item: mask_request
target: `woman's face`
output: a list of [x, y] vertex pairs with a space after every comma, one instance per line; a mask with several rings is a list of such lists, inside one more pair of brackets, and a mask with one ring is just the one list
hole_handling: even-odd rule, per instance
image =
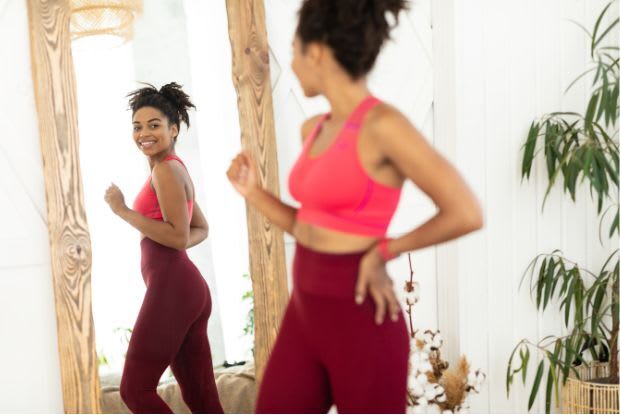
[[308, 97], [313, 97], [319, 95], [321, 90], [319, 56], [320, 52], [318, 44], [312, 43], [306, 46], [305, 51], [301, 41], [297, 35], [293, 42], [293, 58], [291, 64], [292, 69], [299, 81], [304, 93]]
[[143, 153], [148, 156], [152, 156], [162, 152], [171, 149], [174, 144], [174, 139], [178, 134], [178, 129], [177, 124], [169, 125], [169, 120], [161, 111], [156, 108], [147, 106], [139, 109], [133, 114], [133, 137], [136, 144]]

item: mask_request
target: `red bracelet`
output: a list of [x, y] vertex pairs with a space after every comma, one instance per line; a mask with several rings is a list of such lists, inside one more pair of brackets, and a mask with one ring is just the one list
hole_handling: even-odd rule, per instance
[[377, 246], [379, 252], [383, 260], [386, 262], [397, 257], [399, 256], [396, 254], [390, 253], [388, 249], [388, 243], [392, 240], [388, 238], [384, 238], [379, 241], [379, 242]]

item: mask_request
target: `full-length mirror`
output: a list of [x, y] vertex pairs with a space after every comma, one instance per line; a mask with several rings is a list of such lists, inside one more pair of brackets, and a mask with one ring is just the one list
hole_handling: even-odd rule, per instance
[[[130, 402], [138, 381], [131, 372], [147, 370], [126, 365], [128, 346], [132, 340], [132, 359], [163, 359], [173, 353], [180, 355], [162, 375], [160, 388], [182, 375], [183, 371], [199, 371], [206, 346], [210, 346], [213, 366], [218, 373], [230, 364], [247, 362], [245, 370], [252, 366], [253, 334], [252, 288], [249, 273], [246, 215], [243, 200], [235, 195], [224, 174], [226, 164], [241, 148], [236, 94], [231, 79], [231, 60], [225, 3], [188, 0], [144, 1], [143, 11], [137, 15], [131, 40], [103, 34], [78, 38], [72, 41], [78, 103], [81, 166], [85, 204], [92, 245], [92, 292], [97, 354], [101, 378], [103, 411], [115, 411], [123, 399]], [[208, 224], [208, 238], [186, 252], [201, 274], [188, 276], [184, 266], [167, 264], [178, 260], [178, 255], [167, 256], [165, 235], [160, 243], [141, 241], [141, 231], [113, 212], [103, 197], [111, 183], [117, 186], [126, 206], [134, 209], [157, 190], [150, 176], [154, 160], [160, 163], [162, 153], [176, 155], [187, 168], [190, 183], [187, 198], [194, 201], [192, 225], [201, 210]], [[186, 107], [158, 92], [162, 86], [173, 82], [181, 86], [177, 93], [184, 93], [195, 108]], [[191, 331], [204, 331], [204, 316], [208, 316], [208, 344], [192, 338]], [[162, 394], [175, 405], [182, 401], [179, 389], [171, 388]], [[129, 106], [129, 93], [145, 86], [142, 82], [154, 85], [155, 91], [145, 90], [134, 96], [134, 111]], [[210, 296], [194, 298], [193, 294], [203, 289], [199, 282], [201, 275], [208, 284]], [[189, 307], [192, 301], [204, 302], [207, 309], [196, 318], [195, 308]], [[190, 123], [190, 128], [181, 120], [186, 109]], [[169, 127], [175, 127], [174, 137], [166, 137]], [[162, 267], [162, 272], [149, 272], [154, 267]], [[141, 212], [151, 219], [159, 216]], [[166, 195], [158, 194], [159, 204]], [[183, 318], [184, 311], [193, 315]]]

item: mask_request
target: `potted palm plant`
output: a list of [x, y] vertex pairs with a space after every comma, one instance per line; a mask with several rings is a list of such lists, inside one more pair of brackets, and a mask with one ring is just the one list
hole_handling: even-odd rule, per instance
[[[547, 306], [554, 301], [558, 301], [567, 335], [548, 336], [537, 342], [524, 339], [518, 343], [509, 357], [506, 376], [507, 394], [517, 377], [525, 384], [528, 375], [533, 373], [534, 377], [529, 397], [528, 410], [532, 407], [540, 389], [544, 386], [546, 414], [550, 412], [553, 399], [557, 404], [562, 393], [562, 408], [564, 412], [607, 413], [620, 413], [618, 378], [619, 279], [620, 270], [618, 249], [610, 253], [600, 270], [588, 270], [567, 258], [559, 250], [539, 255], [528, 265], [523, 277], [530, 280], [530, 289], [539, 312], [548, 311]], [[618, 10], [618, 0], [614, 0], [607, 4], [600, 14], [591, 32], [580, 25], [590, 39], [590, 55], [592, 66], [571, 83], [567, 89], [589, 77], [593, 79], [590, 98], [584, 114], [569, 112], [556, 112], [545, 115], [531, 124], [523, 149], [522, 178], [529, 179], [535, 158], [542, 157], [549, 178], [545, 198], [562, 177], [562, 191], [576, 201], [576, 187], [585, 182], [589, 185], [591, 195], [596, 202], [600, 237], [617, 238], [620, 233], [619, 216], [619, 176], [620, 172], [618, 130], [620, 77], [619, 46], [606, 44], [610, 34], [617, 30], [620, 19], [610, 13]], [[535, 372], [527, 372], [530, 362], [535, 360]]]

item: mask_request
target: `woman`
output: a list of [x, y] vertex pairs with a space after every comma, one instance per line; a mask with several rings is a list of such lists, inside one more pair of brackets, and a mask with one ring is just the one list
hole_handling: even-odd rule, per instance
[[[374, 97], [368, 89], [366, 76], [373, 66], [382, 44], [389, 36], [388, 12], [396, 16], [407, 4], [402, 0], [306, 0], [302, 2], [294, 44], [293, 69], [307, 97], [322, 95], [329, 101], [331, 112], [310, 118], [302, 124], [303, 150], [289, 177], [290, 193], [302, 204], [299, 209], [286, 205], [260, 186], [253, 159], [246, 153], [239, 154], [232, 162], [227, 174], [235, 189], [272, 222], [294, 236], [297, 242], [293, 271], [294, 288], [265, 372], [257, 403], [258, 413], [299, 412], [326, 412], [333, 403], [339, 412], [405, 413], [409, 338], [404, 320], [389, 277], [386, 272], [386, 262], [400, 254], [450, 240], [482, 227], [481, 210], [474, 196], [454, 168], [426, 142], [424, 138], [398, 110]], [[394, 212], [405, 180], [411, 180], [437, 204], [438, 213], [424, 224], [399, 238], [385, 238], [387, 227]]]
[[170, 366], [180, 386], [183, 398], [193, 413], [222, 413], [215, 382], [207, 331], [207, 326], [212, 307], [209, 289], [199, 271], [187, 256], [186, 249], [196, 245], [208, 237], [207, 221], [196, 203], [192, 182], [183, 162], [174, 152], [182, 121], [189, 127], [188, 109], [194, 106], [178, 84], [173, 82], [162, 87], [159, 91], [151, 85], [131, 93], [129, 102], [133, 115], [133, 138], [137, 146], [148, 158], [151, 174], [134, 202], [133, 209], [129, 209], [119, 188], [113, 185], [108, 188], [105, 197], [113, 212], [141, 232], [141, 266], [143, 278], [147, 288], [143, 303], [133, 330], [128, 349], [120, 387], [121, 397], [133, 413], [171, 413], [170, 409], [155, 391], [163, 371]]

